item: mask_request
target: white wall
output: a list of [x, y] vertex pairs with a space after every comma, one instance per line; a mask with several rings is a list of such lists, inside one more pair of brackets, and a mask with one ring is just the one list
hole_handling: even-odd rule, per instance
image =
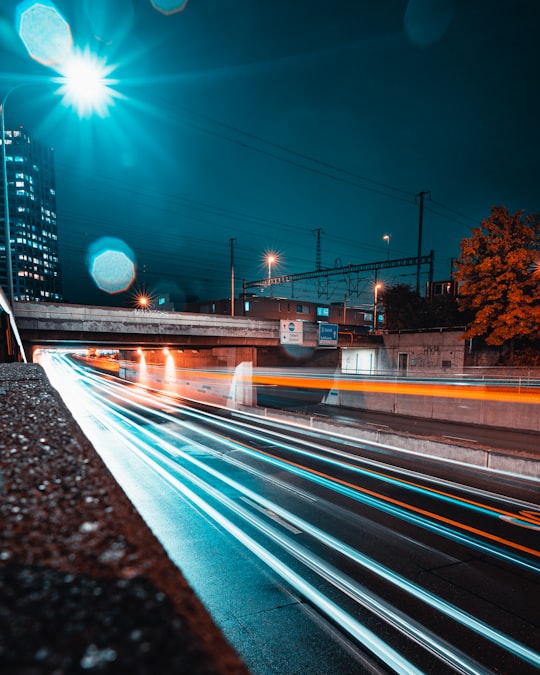
[[342, 372], [352, 374], [375, 374], [379, 368], [378, 359], [378, 349], [362, 348], [342, 348]]

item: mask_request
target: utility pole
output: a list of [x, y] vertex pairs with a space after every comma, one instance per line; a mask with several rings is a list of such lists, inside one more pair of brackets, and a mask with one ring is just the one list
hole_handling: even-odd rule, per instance
[[321, 270], [321, 233], [325, 232], [320, 228], [312, 229], [312, 233], [317, 236], [316, 260], [316, 271]]
[[416, 285], [416, 292], [420, 295], [420, 274], [422, 250], [422, 236], [423, 222], [424, 200], [424, 195], [431, 195], [431, 191], [422, 191], [415, 197], [418, 197], [420, 205], [419, 212], [418, 242], [417, 264]]
[[230, 265], [231, 287], [231, 316], [235, 316], [235, 290], [234, 267], [234, 244], [236, 240], [235, 238], [230, 238]]

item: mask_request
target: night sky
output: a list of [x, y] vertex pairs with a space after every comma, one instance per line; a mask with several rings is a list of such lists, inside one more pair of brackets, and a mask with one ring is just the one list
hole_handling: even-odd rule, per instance
[[[66, 302], [129, 306], [134, 289], [145, 287], [155, 293], [170, 292], [179, 310], [186, 298], [211, 299], [230, 295], [230, 239], [235, 238], [236, 292], [240, 293], [243, 279], [256, 280], [268, 275], [264, 257], [270, 250], [279, 256], [273, 275], [307, 272], [316, 269], [318, 229], [322, 268], [386, 260], [389, 251], [383, 235], [390, 234], [390, 259], [417, 255], [420, 192], [426, 192], [422, 253], [435, 252], [435, 279], [448, 279], [452, 259], [459, 255], [459, 244], [497, 205], [539, 213], [540, 157], [539, 109], [540, 5], [536, 0], [386, 0], [382, 2], [355, 0], [190, 0], [182, 12], [164, 17], [147, 0], [72, 0], [55, 4], [70, 24], [76, 45], [90, 48], [110, 63], [118, 97], [106, 116], [82, 119], [62, 105], [53, 87], [22, 88], [11, 95], [6, 106], [6, 127], [23, 124], [37, 141], [55, 147], [58, 223]], [[111, 296], [95, 288], [84, 263], [88, 247], [103, 235], [121, 238], [136, 254], [137, 278], [129, 292]], [[12, 27], [15, 2], [3, 1], [0, 7], [0, 86], [4, 89], [28, 75], [55, 76], [52, 70], [30, 59]], [[305, 299], [317, 297], [317, 283], [312, 281], [274, 288], [274, 294]], [[379, 281], [415, 283], [415, 267], [379, 273]], [[373, 273], [368, 273], [348, 300], [353, 305], [372, 297]], [[328, 301], [342, 301], [347, 288], [337, 278], [331, 278]]]

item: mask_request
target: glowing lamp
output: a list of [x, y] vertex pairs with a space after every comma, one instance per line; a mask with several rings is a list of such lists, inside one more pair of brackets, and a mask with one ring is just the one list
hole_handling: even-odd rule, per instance
[[78, 51], [73, 52], [62, 64], [60, 68], [61, 77], [54, 80], [61, 84], [58, 91], [63, 97], [64, 105], [74, 107], [81, 118], [88, 117], [95, 112], [101, 117], [107, 117], [108, 109], [118, 95], [110, 86], [117, 81], [107, 78], [114, 67], [104, 65], [106, 63], [87, 50], [82, 52]]

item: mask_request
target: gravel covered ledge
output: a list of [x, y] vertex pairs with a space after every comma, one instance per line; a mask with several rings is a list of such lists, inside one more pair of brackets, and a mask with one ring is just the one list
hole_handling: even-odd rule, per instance
[[72, 417], [40, 366], [33, 364], [0, 364], [0, 673], [23, 675], [94, 673], [170, 675], [178, 673], [247, 674], [247, 670], [110, 473]]

